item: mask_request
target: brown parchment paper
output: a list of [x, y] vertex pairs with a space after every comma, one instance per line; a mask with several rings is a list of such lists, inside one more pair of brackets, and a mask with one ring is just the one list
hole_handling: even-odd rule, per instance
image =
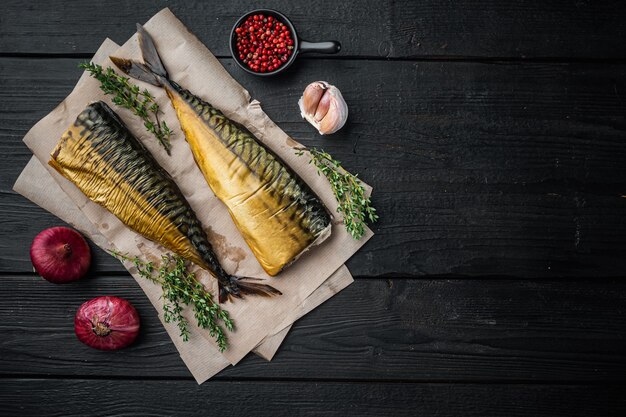
[[[79, 230], [88, 237], [97, 245], [103, 249], [112, 249], [116, 248], [101, 235], [92, 223], [84, 216], [80, 210], [68, 197], [37, 158], [33, 157], [21, 173], [14, 186], [14, 190], [67, 223]], [[271, 360], [296, 319], [307, 313], [350, 284], [353, 280], [347, 268], [342, 266], [305, 300], [303, 304], [288, 317], [283, 324], [284, 328], [275, 334], [268, 336], [252, 351], [265, 359]], [[203, 382], [225, 367], [229, 364], [209, 342], [203, 339], [193, 344], [177, 344], [181, 357], [199, 384]], [[119, 47], [111, 41], [107, 40], [100, 48], [100, 52], [111, 53]], [[164, 323], [169, 335], [172, 339], [179, 338], [177, 330], [174, 326]], [[136, 280], [142, 279], [136, 274], [132, 274]], [[156, 310], [160, 312], [159, 305], [155, 305]], [[98, 57], [94, 57], [94, 62], [98, 62]]]
[[[334, 223], [331, 237], [321, 245], [312, 249], [273, 280], [265, 274], [235, 227], [225, 207], [212, 193], [197, 167], [182, 134], [174, 112], [163, 90], [144, 84], [155, 96], [164, 112], [163, 118], [174, 129], [172, 157], [168, 156], [145, 130], [139, 120], [126, 111], [115, 109], [131, 130], [146, 146], [160, 163], [175, 179], [181, 190], [204, 225], [225, 269], [238, 275], [263, 278], [282, 292], [284, 296], [271, 298], [251, 297], [243, 301], [229, 303], [226, 307], [235, 321], [237, 330], [229, 335], [230, 347], [223, 355], [230, 363], [235, 364], [282, 324], [317, 288], [372, 236], [370, 229], [359, 242], [351, 238], [339, 221]], [[172, 79], [222, 110], [228, 117], [244, 125], [283, 159], [315, 190], [332, 212], [336, 211], [336, 202], [326, 180], [318, 175], [306, 158], [296, 156], [293, 147], [300, 145], [290, 138], [265, 115], [258, 101], [251, 101], [248, 92], [235, 81], [208, 50], [169, 10], [165, 9], [153, 17], [145, 26], [152, 35]], [[84, 74], [71, 94], [52, 112], [30, 130], [24, 140], [38, 159], [42, 162], [62, 189], [103, 236], [120, 250], [134, 256], [145, 256], [141, 249], [150, 248], [152, 244], [124, 226], [119, 220], [100, 206], [89, 201], [78, 189], [47, 166], [50, 152], [66, 128], [89, 102], [100, 99], [110, 103], [109, 99], [101, 95], [97, 81]], [[135, 35], [114, 55], [139, 59]], [[160, 298], [160, 287], [140, 280], [139, 284], [152, 301]], [[217, 283], [206, 273], [201, 273], [198, 278], [215, 293]], [[112, 65], [104, 59], [103, 66]], [[196, 332], [207, 338], [205, 332]]]

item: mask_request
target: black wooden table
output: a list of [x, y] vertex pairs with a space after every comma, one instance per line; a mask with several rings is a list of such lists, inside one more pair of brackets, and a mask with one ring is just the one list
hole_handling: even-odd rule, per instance
[[[254, 2], [150, 1], [95, 2], [3, 0], [0, 9], [0, 225], [0, 414], [13, 415], [200, 415], [235, 416], [268, 415], [407, 416], [626, 415], [626, 62], [626, 7], [619, 1], [366, 1], [347, 4], [331, 0]], [[284, 130], [307, 145], [322, 146], [376, 188], [373, 200], [381, 216], [375, 236], [348, 264], [357, 282], [296, 324], [271, 364], [252, 355], [200, 387], [193, 381], [142, 291], [115, 260], [98, 250], [90, 278], [67, 286], [50, 285], [33, 274], [28, 254], [29, 243], [40, 230], [61, 222], [12, 191], [12, 185], [31, 155], [21, 140], [26, 131], [69, 93], [80, 74], [76, 64], [89, 58], [106, 36], [123, 43], [134, 31], [135, 21], [143, 22], [167, 4], [189, 26]], [[303, 57], [284, 77], [265, 80], [243, 74], [230, 59], [226, 43], [231, 25], [245, 10], [261, 6], [273, 7], [289, 15], [307, 40], [340, 39], [344, 49], [338, 56]], [[112, 353], [97, 352], [79, 344], [73, 333], [72, 316], [83, 301], [102, 294], [124, 296], [137, 306], [144, 322], [140, 339], [132, 348]], [[296, 103], [306, 83], [325, 79], [340, 87], [350, 107], [350, 121], [340, 133], [323, 139], [301, 120]]]

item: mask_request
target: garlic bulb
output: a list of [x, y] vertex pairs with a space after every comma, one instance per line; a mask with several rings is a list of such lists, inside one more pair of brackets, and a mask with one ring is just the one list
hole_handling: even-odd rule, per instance
[[343, 127], [348, 117], [348, 107], [339, 89], [332, 85], [324, 81], [317, 81], [308, 85], [299, 101], [299, 105], [302, 117], [304, 118], [317, 129], [321, 135], [334, 133]]

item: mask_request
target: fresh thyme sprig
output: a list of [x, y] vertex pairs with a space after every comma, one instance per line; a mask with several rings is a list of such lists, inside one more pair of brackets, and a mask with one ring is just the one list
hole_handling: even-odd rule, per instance
[[332, 156], [326, 152], [313, 148], [296, 148], [296, 152], [299, 156], [303, 155], [305, 151], [309, 153], [311, 157], [309, 163], [313, 163], [317, 167], [318, 175], [321, 173], [325, 175], [329, 182], [336, 198], [339, 204], [337, 210], [338, 212], [343, 213], [343, 221], [346, 228], [353, 238], [357, 240], [361, 238], [365, 232], [364, 224], [368, 220], [372, 223], [376, 222], [379, 218], [374, 207], [371, 204], [370, 198], [365, 196], [365, 189], [363, 185], [356, 175], [351, 174], [343, 169], [340, 162], [332, 158]]
[[189, 341], [189, 322], [182, 316], [183, 305], [192, 305], [198, 327], [209, 330], [210, 336], [215, 338], [219, 348], [223, 352], [228, 346], [227, 338], [220, 324], [220, 321], [228, 331], [233, 331], [234, 325], [227, 311], [223, 310], [213, 299], [212, 294], [205, 289], [203, 285], [196, 280], [194, 274], [188, 271], [186, 263], [183, 258], [177, 255], [163, 255], [161, 265], [157, 268], [153, 262], [145, 262], [136, 257], [130, 257], [110, 249], [111, 254], [118, 259], [133, 262], [138, 271], [139, 275], [162, 286], [163, 292], [163, 302], [164, 318], [166, 322], [173, 322], [177, 323], [183, 341]]
[[[81, 63], [79, 67], [89, 72], [91, 76], [99, 81], [101, 90], [106, 94], [116, 96], [111, 100], [117, 105], [130, 110], [144, 121], [144, 125], [148, 131], [152, 133], [164, 148], [169, 155], [171, 155], [171, 145], [170, 141], [171, 131], [165, 121], [159, 121], [160, 107], [148, 90], [141, 91], [139, 87], [129, 82], [129, 78], [124, 77], [119, 75], [110, 67], [103, 69], [101, 65], [90, 63]], [[152, 114], [153, 118], [149, 115]]]

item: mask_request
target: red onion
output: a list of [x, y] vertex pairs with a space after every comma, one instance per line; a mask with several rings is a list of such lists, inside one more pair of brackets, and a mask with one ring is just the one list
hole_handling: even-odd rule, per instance
[[89, 268], [91, 260], [91, 255], [89, 246], [83, 237], [75, 230], [65, 227], [53, 227], [42, 231], [34, 238], [30, 250], [30, 257], [36, 272], [48, 281], [56, 283], [63, 283], [77, 280], [84, 276]]
[[84, 303], [77, 311], [74, 322], [75, 326], [75, 332], [79, 340], [90, 347], [102, 350], [115, 350], [123, 348], [131, 344], [136, 338], [139, 332], [140, 324], [139, 315], [131, 303], [124, 299], [113, 296], [101, 296]]

